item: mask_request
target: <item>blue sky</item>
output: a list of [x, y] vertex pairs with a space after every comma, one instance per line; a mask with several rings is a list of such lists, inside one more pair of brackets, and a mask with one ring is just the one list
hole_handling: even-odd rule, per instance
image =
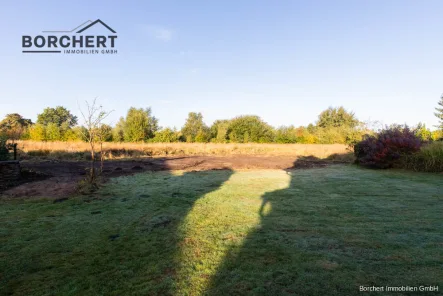
[[[329, 1], [84, 1], [3, 1], [0, 5], [0, 32], [2, 40], [0, 48], [0, 116], [14, 112], [35, 120], [38, 113], [48, 106], [63, 105], [79, 116], [78, 104], [98, 96], [101, 104], [108, 110], [114, 110], [109, 120], [112, 125], [131, 107], [151, 107], [161, 126], [181, 127], [190, 111], [202, 112], [206, 123], [211, 124], [214, 120], [230, 118], [242, 114], [256, 114], [272, 125], [306, 125], [315, 121], [319, 113], [330, 106], [342, 106], [355, 112], [360, 121], [377, 120], [385, 124], [402, 123], [413, 125], [421, 121], [429, 127], [438, 123], [433, 113], [443, 89], [443, 1], [371, 0]], [[85, 21], [101, 19], [117, 31], [117, 55], [86, 55], [22, 54], [21, 35], [40, 35], [42, 30], [71, 29]]]

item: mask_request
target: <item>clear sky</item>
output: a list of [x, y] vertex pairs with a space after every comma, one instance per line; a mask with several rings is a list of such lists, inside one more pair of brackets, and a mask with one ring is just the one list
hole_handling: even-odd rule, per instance
[[[190, 111], [202, 112], [206, 123], [210, 124], [216, 119], [225, 119], [244, 114], [256, 114], [274, 126], [294, 124], [298, 126], [315, 122], [319, 113], [330, 106], [342, 106], [355, 112], [359, 120], [378, 120], [385, 124], [402, 123], [413, 125], [421, 121], [429, 127], [438, 123], [433, 113], [443, 89], [443, 1], [420, 0], [278, 1], [191, 1], [82, 1], [59, 1], [0, 1], [0, 116], [15, 112], [33, 120], [47, 106], [63, 105], [79, 116], [77, 103], [99, 96], [99, 101], [107, 110], [114, 110], [109, 123], [114, 123], [131, 107], [151, 107], [161, 126], [181, 127]], [[92, 55], [22, 54], [21, 35], [40, 35], [42, 30], [71, 29], [85, 21], [100, 19], [117, 31], [117, 55]]]

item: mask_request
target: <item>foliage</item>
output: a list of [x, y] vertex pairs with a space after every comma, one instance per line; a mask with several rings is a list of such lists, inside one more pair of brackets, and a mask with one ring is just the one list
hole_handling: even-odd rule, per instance
[[155, 137], [151, 140], [151, 142], [162, 143], [168, 143], [177, 142], [179, 137], [178, 132], [175, 130], [169, 128], [165, 128], [160, 130], [155, 133]]
[[275, 130], [275, 142], [278, 143], [286, 144], [291, 143], [296, 143], [297, 141], [297, 131], [294, 126], [281, 126]]
[[36, 141], [46, 141], [46, 128], [43, 124], [37, 123], [30, 127], [29, 131], [30, 139]]
[[432, 134], [432, 140], [436, 140], [435, 141], [439, 140], [443, 140], [443, 130], [435, 130], [437, 131], [433, 131]]
[[416, 153], [408, 155], [403, 156], [401, 160], [401, 167], [417, 171], [436, 172], [443, 172], [443, 142], [432, 142], [425, 145]]
[[198, 143], [207, 143], [209, 140], [210, 135], [209, 133], [209, 129], [207, 128], [201, 128], [197, 133], [195, 137], [195, 142]]
[[138, 109], [133, 107], [131, 107], [128, 111], [124, 122], [123, 129], [124, 140], [128, 142], [138, 142], [145, 141], [149, 139], [154, 137], [155, 133], [158, 129], [158, 120], [152, 114], [151, 108], [141, 109], [143, 108]]
[[0, 123], [0, 134], [7, 136], [8, 139], [17, 140], [22, 138], [22, 136], [32, 124], [31, 120], [23, 118], [20, 114], [14, 113], [10, 114], [7, 114], [4, 119]]
[[208, 139], [210, 132], [208, 128], [203, 121], [203, 117], [201, 113], [190, 112], [186, 121], [181, 131], [182, 134], [186, 142], [195, 142], [198, 135], [198, 141], [203, 141]]
[[7, 147], [7, 142], [8, 138], [5, 136], [0, 136], [0, 161], [8, 160], [9, 158], [9, 151]]
[[438, 105], [441, 107], [437, 107], [435, 108], [436, 112], [434, 113], [437, 118], [438, 118], [439, 122], [439, 125], [438, 123], [437, 128], [443, 131], [443, 94], [440, 98], [440, 102], [439, 100]]
[[274, 138], [274, 132], [272, 127], [263, 121], [260, 117], [251, 115], [246, 115], [237, 117], [231, 120], [227, 131], [230, 142], [239, 143], [246, 143], [250, 142], [259, 143], [268, 143], [273, 142]]
[[61, 128], [65, 130], [74, 126], [77, 124], [77, 117], [71, 114], [71, 112], [64, 107], [58, 106], [54, 108], [46, 107], [40, 115], [38, 113], [37, 122], [46, 126], [50, 123], [52, 123]]
[[46, 125], [46, 140], [49, 141], [56, 141], [61, 140], [61, 133], [60, 129], [62, 129], [54, 123], [52, 122], [51, 122]]
[[112, 130], [112, 140], [115, 142], [123, 142], [124, 140], [124, 135], [125, 121], [123, 117], [120, 117], [119, 121], [117, 123]]
[[101, 124], [97, 133], [103, 142], [108, 142], [112, 141], [112, 135], [113, 137], [112, 131], [112, 127], [109, 125], [105, 124]]
[[425, 124], [421, 123], [420, 123], [415, 127], [414, 131], [415, 135], [423, 141], [431, 141], [432, 139], [432, 132], [428, 129], [427, 129]]
[[353, 112], [349, 112], [343, 107], [334, 108], [330, 106], [328, 109], [320, 113], [317, 123], [318, 127], [326, 128], [333, 127], [348, 127], [352, 128], [358, 126], [358, 121], [355, 116]]
[[230, 120], [216, 120], [212, 125], [210, 128], [210, 134], [211, 142], [220, 143], [227, 143], [228, 139], [228, 130], [230, 122]]
[[377, 168], [390, 168], [394, 166], [401, 156], [410, 154], [419, 151], [423, 141], [407, 126], [391, 126], [391, 127], [383, 130], [377, 134], [367, 136], [360, 142], [354, 146], [354, 153], [357, 159], [356, 162], [362, 165]]

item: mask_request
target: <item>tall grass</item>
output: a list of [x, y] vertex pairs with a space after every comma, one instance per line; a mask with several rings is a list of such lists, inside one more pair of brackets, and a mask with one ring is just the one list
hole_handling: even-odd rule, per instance
[[407, 155], [403, 157], [401, 162], [401, 166], [405, 168], [410, 169], [417, 171], [436, 172], [443, 172], [443, 142], [433, 142], [422, 147], [420, 151], [416, 153], [411, 155]]
[[[257, 144], [253, 143], [247, 144], [227, 144], [205, 143], [107, 143], [103, 144], [104, 155], [106, 159], [138, 158], [149, 157], [176, 156], [209, 155], [215, 156], [238, 155], [255, 155], [278, 156], [314, 156], [320, 158], [326, 158], [336, 154], [345, 154], [349, 152], [347, 146], [343, 144]], [[44, 157], [63, 159], [86, 159], [88, 156], [89, 147], [87, 143], [81, 142], [50, 142], [28, 141], [18, 141], [18, 148], [22, 151], [21, 158]]]

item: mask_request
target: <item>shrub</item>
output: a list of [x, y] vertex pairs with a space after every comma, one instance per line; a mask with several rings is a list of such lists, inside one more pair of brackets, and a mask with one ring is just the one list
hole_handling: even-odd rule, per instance
[[365, 166], [377, 168], [391, 168], [398, 162], [401, 156], [409, 155], [420, 150], [422, 142], [413, 131], [406, 126], [405, 127], [399, 126], [393, 126], [380, 132], [374, 136], [366, 136], [362, 141], [357, 143], [354, 147], [354, 153], [357, 163]]
[[425, 145], [421, 148], [419, 152], [410, 155], [406, 155], [402, 157], [401, 166], [404, 168], [413, 170], [417, 171], [436, 172], [443, 172], [443, 142], [433, 142]]

